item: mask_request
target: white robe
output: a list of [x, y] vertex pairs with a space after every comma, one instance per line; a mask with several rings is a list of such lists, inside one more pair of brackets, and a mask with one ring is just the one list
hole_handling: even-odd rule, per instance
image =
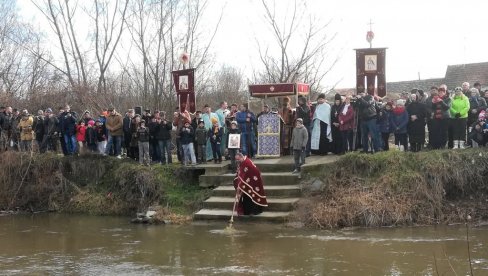
[[331, 127], [331, 109], [329, 103], [324, 103], [316, 106], [316, 108], [313, 117], [312, 125], [311, 144], [311, 150], [319, 150], [320, 140], [321, 135], [322, 131], [321, 130], [320, 121], [321, 121], [327, 124], [327, 129], [325, 133], [330, 142], [332, 142]]

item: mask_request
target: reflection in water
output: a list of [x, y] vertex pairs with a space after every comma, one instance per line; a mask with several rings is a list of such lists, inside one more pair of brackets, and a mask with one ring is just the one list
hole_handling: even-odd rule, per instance
[[[432, 275], [453, 274], [450, 265], [455, 268], [457, 275], [466, 275], [469, 271], [468, 257], [464, 226], [450, 227], [394, 228], [332, 231], [319, 231], [288, 229], [279, 225], [257, 224], [235, 224], [238, 234], [228, 235], [224, 233], [225, 223], [199, 223], [183, 226], [150, 226], [129, 224], [127, 218], [47, 214], [31, 216], [14, 216], [0, 217], [0, 274], [26, 274], [139, 275], [159, 275], [163, 274], [180, 275], [354, 275]], [[472, 228], [470, 232], [471, 257], [476, 275], [488, 275], [488, 228]]]

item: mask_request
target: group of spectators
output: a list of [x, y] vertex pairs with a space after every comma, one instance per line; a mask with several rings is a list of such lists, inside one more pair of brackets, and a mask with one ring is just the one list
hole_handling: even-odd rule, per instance
[[[393, 142], [398, 150], [417, 152], [426, 147], [432, 149], [476, 147], [485, 146], [488, 140], [488, 126], [486, 120], [487, 113], [488, 90], [481, 91], [481, 85], [477, 82], [472, 89], [469, 83], [465, 82], [461, 86], [449, 91], [447, 86], [443, 84], [438, 87], [432, 86], [429, 91], [425, 92], [420, 89], [412, 89], [410, 93], [403, 93], [399, 99], [394, 101], [385, 101], [377, 97], [361, 93], [353, 97], [348, 96], [344, 99], [340, 95], [336, 95], [334, 104], [331, 108], [332, 148], [336, 153], [343, 153], [350, 150], [360, 149], [364, 152], [376, 152], [389, 149], [391, 133], [394, 137]], [[357, 142], [352, 143], [354, 131]]]
[[[256, 153], [256, 127], [260, 115], [272, 112], [266, 104], [257, 116], [245, 105], [232, 104], [229, 109], [226, 102], [222, 102], [216, 112], [212, 112], [211, 107], [206, 104], [202, 110], [191, 114], [186, 110], [177, 108], [170, 119], [165, 112], [145, 110], [144, 114], [136, 114], [134, 109], [128, 109], [123, 116], [112, 107], [95, 117], [87, 110], [80, 116], [67, 105], [56, 113], [50, 108], [39, 110], [35, 116], [24, 110], [19, 111], [9, 106], [0, 107], [0, 151], [11, 150], [44, 152], [49, 151], [57, 152], [59, 146], [64, 156], [88, 152], [110, 155], [120, 158], [124, 156], [138, 161], [142, 164], [161, 163], [172, 163], [172, 152], [185, 166], [212, 161], [219, 164], [224, 159], [231, 159], [231, 169], [235, 169], [235, 153], [240, 152], [251, 157]], [[488, 90], [480, 92], [482, 86], [477, 82], [472, 89], [466, 82], [450, 91], [445, 85], [431, 87], [430, 91], [415, 89], [395, 101], [389, 101], [364, 93], [343, 96], [336, 94], [332, 103], [328, 103], [324, 94], [320, 94], [315, 104], [299, 96], [296, 108], [285, 108], [290, 112], [278, 113], [282, 118], [285, 113], [291, 126], [286, 144], [280, 146], [295, 157], [295, 171], [298, 171], [306, 156], [313, 154], [342, 154], [349, 151], [376, 152], [389, 149], [391, 133], [394, 137], [393, 142], [397, 149], [416, 152], [428, 147], [432, 149], [476, 147], [485, 146], [488, 141], [488, 125], [486, 121]], [[228, 148], [229, 134], [240, 134], [241, 139], [240, 148]]]

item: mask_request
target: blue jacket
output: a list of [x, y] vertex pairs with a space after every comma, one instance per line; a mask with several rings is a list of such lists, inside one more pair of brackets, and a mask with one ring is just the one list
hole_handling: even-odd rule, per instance
[[[251, 112], [247, 111], [248, 112], [244, 112], [240, 111], [236, 113], [236, 120], [239, 126], [240, 131], [244, 134], [249, 133], [253, 134], [254, 130], [254, 124], [256, 123], [256, 119], [255, 115]], [[248, 115], [246, 114], [250, 114], [250, 122], [246, 121]]]
[[407, 126], [409, 119], [409, 115], [405, 108], [404, 111], [398, 115], [393, 112], [391, 113], [390, 120], [390, 126], [391, 132], [395, 133], [396, 134], [400, 134], [407, 133]]
[[390, 118], [392, 115], [392, 113], [390, 109], [389, 111], [383, 108], [380, 112], [380, 114], [377, 119], [377, 123], [379, 131], [382, 133], [389, 133], [391, 132], [390, 123]]

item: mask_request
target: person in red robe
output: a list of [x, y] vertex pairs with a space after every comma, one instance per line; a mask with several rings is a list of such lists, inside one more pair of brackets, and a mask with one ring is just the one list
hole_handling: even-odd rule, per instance
[[256, 215], [262, 213], [263, 207], [267, 207], [267, 201], [260, 172], [251, 159], [245, 156], [241, 153], [236, 153], [236, 160], [238, 164], [238, 168], [236, 177], [234, 180], [234, 187], [237, 191], [238, 201], [237, 208], [237, 215]]

